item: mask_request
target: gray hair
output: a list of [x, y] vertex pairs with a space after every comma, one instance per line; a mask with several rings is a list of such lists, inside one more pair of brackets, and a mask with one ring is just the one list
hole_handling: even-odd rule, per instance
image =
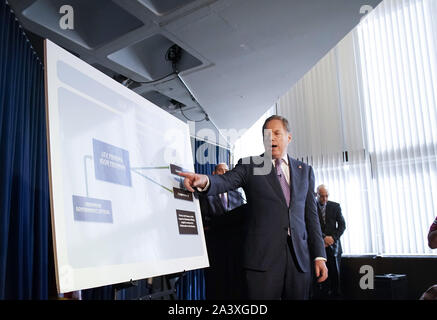
[[282, 121], [283, 126], [285, 130], [286, 130], [288, 134], [290, 131], [289, 123], [287, 119], [281, 116], [277, 115], [273, 115], [266, 119], [263, 125], [262, 129], [263, 137], [264, 135], [264, 131], [267, 125], [267, 123], [273, 120], [278, 120]]
[[319, 190], [321, 189], [325, 189], [328, 193], [329, 195], [329, 191], [326, 185], [322, 184], [318, 186], [317, 189], [317, 194], [319, 194]]

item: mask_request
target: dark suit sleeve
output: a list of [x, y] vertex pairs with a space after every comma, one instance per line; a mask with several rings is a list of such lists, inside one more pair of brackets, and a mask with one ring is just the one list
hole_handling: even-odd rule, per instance
[[333, 235], [332, 235], [335, 241], [336, 241], [341, 237], [344, 232], [346, 228], [346, 226], [344, 218], [342, 214], [340, 205], [339, 204], [336, 208], [336, 217], [337, 227]]
[[210, 185], [206, 193], [208, 196], [212, 195], [216, 195], [222, 193], [235, 189], [242, 187], [246, 184], [249, 174], [250, 170], [250, 166], [246, 164], [242, 164], [242, 159], [240, 159], [234, 169], [231, 170], [222, 175], [208, 175]]
[[317, 206], [315, 197], [314, 193], [315, 181], [314, 173], [312, 167], [310, 167], [309, 172], [309, 179], [308, 192], [307, 194], [305, 212], [306, 226], [308, 234], [308, 242], [311, 255], [313, 259], [317, 257], [322, 257], [326, 258], [326, 251], [324, 247], [324, 242], [322, 236], [320, 223], [319, 218], [317, 211]]

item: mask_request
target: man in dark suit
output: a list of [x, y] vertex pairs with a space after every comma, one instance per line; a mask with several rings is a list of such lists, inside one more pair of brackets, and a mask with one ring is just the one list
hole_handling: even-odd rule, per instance
[[345, 220], [342, 214], [340, 204], [328, 200], [329, 194], [328, 189], [324, 184], [317, 187], [318, 211], [322, 233], [324, 240], [327, 258], [327, 266], [329, 270], [329, 276], [327, 280], [320, 285], [321, 293], [321, 298], [340, 298], [340, 269], [342, 250], [340, 238], [344, 232], [346, 228]]
[[[205, 291], [207, 300], [233, 299], [238, 299], [242, 298], [241, 268], [241, 252], [240, 248], [241, 240], [241, 220], [243, 217], [243, 209], [244, 199], [241, 193], [237, 190], [228, 190], [230, 191], [217, 195], [200, 195], [199, 198], [204, 228], [209, 259], [210, 267], [205, 269]], [[221, 175], [229, 171], [227, 164], [221, 163], [214, 168], [213, 175]]]
[[194, 192], [194, 188], [209, 195], [219, 194], [240, 187], [245, 191], [247, 202], [247, 213], [244, 223], [244, 239], [243, 262], [247, 294], [248, 299], [308, 299], [310, 290], [313, 270], [320, 283], [327, 278], [326, 258], [314, 194], [314, 176], [312, 168], [306, 164], [287, 156], [287, 148], [292, 139], [287, 120], [279, 116], [272, 116], [265, 121], [263, 128], [265, 155], [240, 159], [234, 169], [222, 175], [209, 176], [192, 173], [179, 173], [184, 178], [184, 185], [189, 191]]

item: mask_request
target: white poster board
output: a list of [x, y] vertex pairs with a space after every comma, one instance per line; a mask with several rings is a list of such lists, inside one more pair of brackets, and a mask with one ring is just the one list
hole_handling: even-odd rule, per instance
[[188, 125], [181, 121], [46, 39], [45, 48], [46, 103], [52, 225], [58, 293], [67, 292], [207, 267], [208, 261], [198, 200], [183, 189], [180, 177], [174, 173], [179, 170], [194, 171]]

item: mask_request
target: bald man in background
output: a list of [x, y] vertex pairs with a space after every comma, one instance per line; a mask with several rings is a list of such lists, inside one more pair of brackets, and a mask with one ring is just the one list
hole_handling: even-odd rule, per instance
[[346, 228], [346, 224], [342, 214], [340, 204], [332, 201], [328, 201], [329, 193], [328, 189], [324, 184], [317, 186], [317, 203], [319, 218], [327, 256], [327, 265], [329, 272], [328, 279], [320, 285], [321, 293], [321, 298], [338, 298], [341, 296], [340, 283], [340, 271], [342, 248], [340, 238], [343, 234]]

